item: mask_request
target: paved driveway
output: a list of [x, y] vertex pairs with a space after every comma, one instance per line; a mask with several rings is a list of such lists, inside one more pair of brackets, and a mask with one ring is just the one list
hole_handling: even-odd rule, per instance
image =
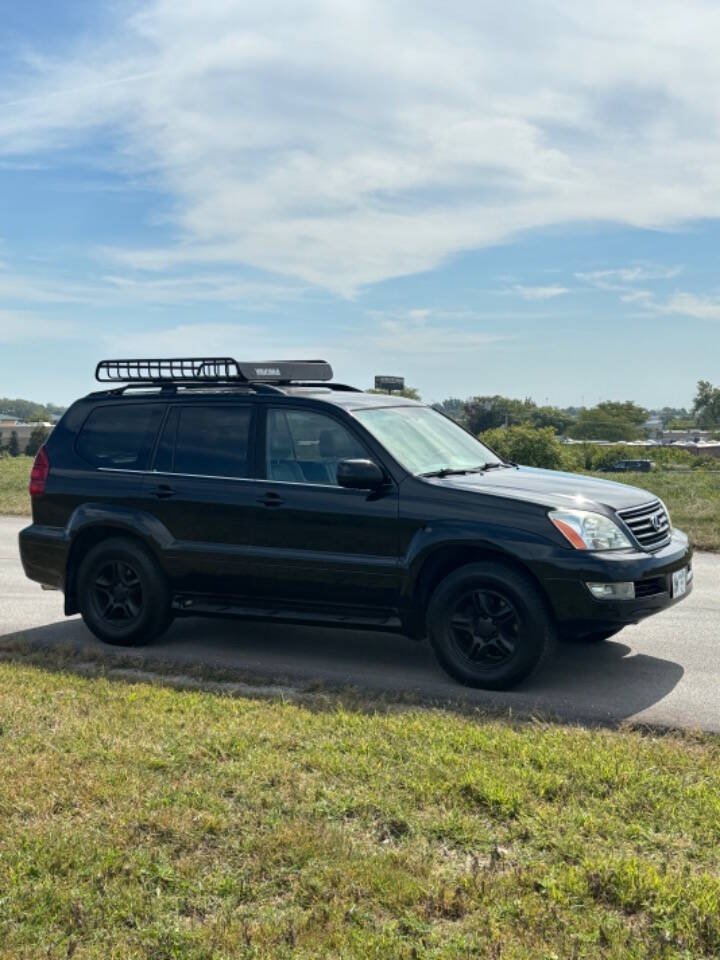
[[[462, 700], [479, 706], [556, 716], [568, 720], [613, 722], [629, 719], [655, 724], [720, 731], [720, 555], [695, 554], [695, 589], [689, 600], [636, 627], [627, 628], [614, 639], [598, 645], [562, 644], [556, 661], [542, 673], [509, 694], [470, 690], [454, 684], [437, 666], [429, 648], [406, 639], [379, 634], [221, 620], [178, 620], [164, 638], [141, 651], [144, 658], [173, 662], [179, 672], [189, 664], [201, 663], [233, 668], [249, 675], [303, 688], [320, 682], [330, 687], [350, 686], [382, 692], [402, 691], [433, 700]], [[22, 636], [35, 645], [71, 644], [83, 650], [102, 651], [111, 663], [118, 651], [98, 643], [77, 618], [63, 618], [61, 594], [45, 592], [25, 579], [18, 559], [17, 533], [27, 520], [0, 517], [0, 638]]]

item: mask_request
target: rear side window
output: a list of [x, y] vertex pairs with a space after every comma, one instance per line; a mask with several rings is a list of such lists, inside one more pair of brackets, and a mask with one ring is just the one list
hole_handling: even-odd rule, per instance
[[94, 466], [117, 469], [146, 470], [165, 407], [159, 404], [114, 404], [96, 408], [84, 423], [77, 440], [76, 451], [86, 461]]
[[182, 474], [239, 478], [247, 478], [249, 474], [249, 451], [251, 412], [250, 406], [221, 407], [216, 405], [179, 407], [171, 411], [158, 450], [155, 469]]

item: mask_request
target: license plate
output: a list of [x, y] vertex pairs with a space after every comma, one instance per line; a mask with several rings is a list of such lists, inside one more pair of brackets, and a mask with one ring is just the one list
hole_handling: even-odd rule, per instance
[[672, 597], [675, 598], [683, 596], [686, 592], [687, 588], [687, 568], [682, 569], [672, 573]]

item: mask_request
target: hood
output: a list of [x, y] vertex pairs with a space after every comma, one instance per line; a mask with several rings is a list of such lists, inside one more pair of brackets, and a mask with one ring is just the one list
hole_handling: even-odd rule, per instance
[[527, 467], [492, 469], [482, 473], [457, 475], [431, 479], [432, 484], [461, 491], [481, 493], [528, 501], [554, 508], [592, 509], [596, 505], [614, 511], [645, 504], [657, 498], [646, 490], [625, 484], [571, 473]]

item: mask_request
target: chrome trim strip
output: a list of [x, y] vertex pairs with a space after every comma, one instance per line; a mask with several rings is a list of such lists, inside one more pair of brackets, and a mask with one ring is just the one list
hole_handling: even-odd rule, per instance
[[250, 482], [258, 484], [278, 484], [295, 486], [312, 489], [317, 488], [349, 490], [338, 484], [307, 483], [291, 481], [283, 481], [266, 478], [255, 478], [231, 477], [220, 475], [207, 475], [169, 472], [163, 471], [144, 471], [122, 468], [115, 468], [99, 467], [98, 470], [102, 472], [127, 473], [152, 477], [158, 476], [197, 479], [228, 480], [239, 482]]

